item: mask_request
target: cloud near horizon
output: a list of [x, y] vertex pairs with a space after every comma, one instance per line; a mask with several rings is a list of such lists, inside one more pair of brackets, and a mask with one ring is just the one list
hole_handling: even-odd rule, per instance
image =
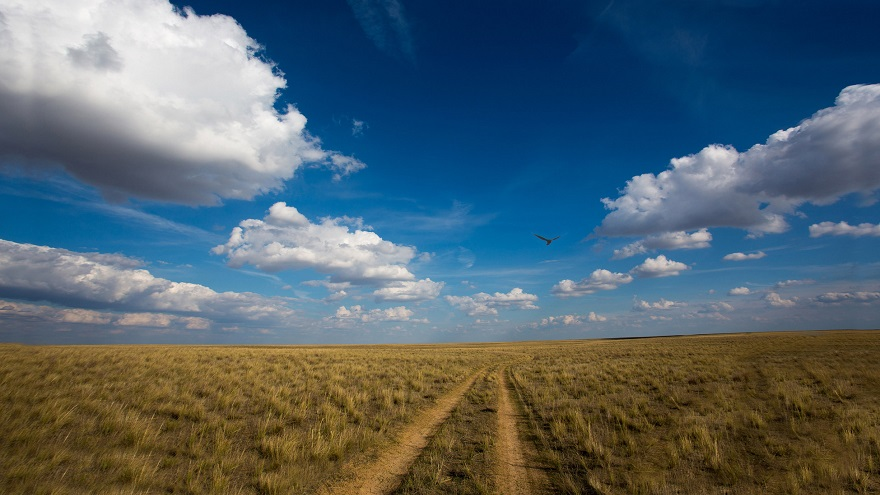
[[636, 298], [633, 299], [633, 311], [669, 310], [674, 308], [687, 307], [687, 303], [668, 300], [664, 298], [660, 298], [658, 301], [651, 303], [647, 301]]
[[206, 318], [187, 316], [180, 316], [164, 313], [120, 313], [73, 308], [60, 308], [48, 305], [23, 303], [12, 301], [0, 300], [0, 319], [24, 320], [46, 322], [70, 327], [72, 325], [152, 328], [188, 330], [206, 330], [211, 327], [212, 321]]
[[454, 307], [464, 312], [469, 316], [491, 316], [498, 315], [498, 309], [503, 308], [524, 309], [529, 310], [540, 309], [535, 304], [539, 297], [533, 294], [525, 293], [521, 288], [515, 288], [507, 293], [503, 293], [497, 292], [492, 295], [483, 292], [470, 296], [446, 296], [445, 298], [448, 303]]
[[330, 168], [336, 179], [366, 167], [358, 159], [322, 149], [320, 140], [305, 131], [306, 117], [291, 105], [279, 111], [273, 106], [287, 83], [282, 73], [259, 53], [262, 48], [233, 18], [223, 15], [199, 16], [190, 8], [179, 9], [166, 0], [129, 2], [36, 0], [3, 7], [0, 37], [0, 159], [9, 164], [29, 168], [62, 167], [72, 176], [99, 189], [106, 197], [116, 200], [132, 197], [192, 205], [214, 205], [226, 198], [249, 200], [260, 194], [279, 190], [303, 165]]
[[801, 204], [828, 205], [851, 193], [872, 194], [880, 187], [880, 124], [880, 84], [848, 86], [841, 91], [833, 107], [823, 109], [794, 127], [774, 133], [765, 144], [756, 144], [747, 151], [739, 152], [731, 146], [709, 145], [696, 154], [673, 159], [668, 169], [656, 175], [649, 173], [632, 177], [617, 199], [605, 198], [601, 201], [610, 212], [593, 233], [600, 236], [647, 236], [714, 227], [733, 227], [748, 230], [752, 236], [785, 231], [789, 228], [784, 216], [794, 213]]
[[[0, 240], [0, 297], [34, 301], [45, 301], [74, 309], [68, 310], [56, 309], [54, 313], [40, 310], [41, 314], [69, 322], [109, 323], [112, 319], [119, 325], [142, 323], [142, 326], [167, 326], [175, 321], [182, 321], [190, 328], [205, 327], [208, 320], [224, 323], [246, 323], [273, 327], [289, 324], [294, 316], [294, 311], [288, 307], [283, 299], [266, 297], [251, 293], [218, 292], [199, 284], [176, 282], [153, 276], [140, 261], [118, 255], [73, 252], [64, 249]], [[137, 313], [141, 316], [112, 315], [94, 312], [95, 308], [125, 313]]]
[[403, 306], [394, 307], [385, 309], [378, 309], [368, 310], [359, 305], [354, 305], [349, 308], [342, 306], [337, 309], [334, 318], [341, 320], [357, 320], [365, 323], [389, 321], [411, 321], [410, 319], [415, 313]]

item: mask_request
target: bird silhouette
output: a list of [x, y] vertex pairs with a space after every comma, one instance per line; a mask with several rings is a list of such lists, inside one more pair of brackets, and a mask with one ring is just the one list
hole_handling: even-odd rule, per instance
[[537, 234], [533, 234], [533, 235], [542, 240], [545, 241], [548, 246], [552, 243], [551, 242], [559, 238], [559, 236], [549, 239], [545, 237], [541, 236]]

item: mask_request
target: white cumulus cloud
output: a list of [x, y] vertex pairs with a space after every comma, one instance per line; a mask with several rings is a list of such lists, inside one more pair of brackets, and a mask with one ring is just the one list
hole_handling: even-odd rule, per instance
[[[225, 255], [230, 266], [239, 267], [248, 264], [267, 272], [276, 272], [284, 270], [313, 269], [320, 273], [329, 274], [331, 282], [368, 283], [381, 284], [414, 280], [414, 276], [406, 266], [416, 255], [416, 249], [409, 246], [398, 245], [383, 239], [373, 232], [365, 229], [361, 219], [339, 218], [324, 218], [318, 223], [312, 223], [293, 207], [280, 202], [273, 205], [263, 220], [253, 219], [244, 220], [232, 230], [229, 241], [212, 249], [213, 254]], [[422, 290], [431, 284], [423, 280], [421, 285], [410, 287]], [[349, 230], [353, 223], [355, 231]]]
[[723, 257], [723, 260], [730, 261], [741, 261], [762, 259], [767, 256], [763, 251], [758, 251], [758, 252], [746, 254], [746, 253], [737, 252], [728, 254]]
[[751, 290], [747, 287], [738, 287], [731, 289], [728, 293], [728, 295], [734, 296], [747, 295], [751, 294]]
[[688, 233], [684, 231], [663, 233], [649, 236], [643, 239], [627, 245], [620, 249], [615, 250], [612, 259], [623, 259], [656, 250], [663, 249], [673, 250], [678, 249], [699, 249], [711, 247], [712, 234], [706, 229], [701, 229], [692, 233]]
[[569, 279], [563, 280], [552, 287], [551, 292], [556, 296], [565, 298], [570, 297], [578, 297], [594, 293], [603, 290], [612, 290], [616, 289], [620, 286], [632, 282], [633, 278], [630, 274], [615, 273], [605, 269], [597, 269], [591, 273], [590, 277], [585, 278], [578, 282]]
[[687, 303], [668, 300], [661, 298], [657, 301], [652, 303], [647, 301], [636, 298], [633, 299], [633, 310], [638, 311], [665, 310], [687, 306]]
[[794, 212], [799, 205], [808, 202], [819, 205], [829, 204], [850, 193], [870, 194], [880, 187], [880, 117], [880, 84], [849, 86], [841, 91], [833, 107], [823, 109], [794, 127], [774, 133], [765, 144], [758, 144], [741, 153], [731, 146], [711, 145], [695, 154], [671, 160], [670, 168], [656, 175], [649, 173], [633, 177], [616, 199], [604, 198], [603, 203], [609, 212], [595, 234], [606, 236], [648, 235], [724, 226], [746, 229], [754, 235], [783, 232], [789, 227], [784, 216]]
[[539, 309], [535, 304], [538, 300], [538, 296], [524, 292], [521, 288], [514, 288], [507, 293], [503, 293], [497, 292], [491, 295], [483, 292], [470, 296], [446, 296], [445, 298], [448, 303], [470, 316], [498, 315], [498, 308], [530, 309]]
[[378, 309], [368, 310], [359, 305], [354, 305], [349, 308], [342, 306], [337, 309], [335, 316], [337, 319], [348, 320], [346, 319], [358, 320], [365, 323], [387, 321], [409, 321], [414, 312], [403, 306], [394, 307], [385, 309]]
[[556, 326], [566, 326], [583, 325], [585, 317], [588, 322], [595, 323], [599, 323], [607, 321], [607, 317], [603, 316], [591, 311], [588, 315], [584, 316], [575, 314], [570, 314], [558, 316], [550, 316], [546, 318], [543, 318], [537, 326], [543, 327]]
[[664, 255], [660, 255], [655, 258], [648, 258], [641, 264], [632, 269], [630, 273], [632, 273], [641, 278], [656, 278], [679, 275], [683, 271], [690, 269], [686, 264], [667, 259]]
[[200, 16], [190, 9], [179, 9], [166, 0], [114, 1], [94, 0], [4, 0], [0, 28], [0, 157], [14, 157], [15, 163], [31, 167], [54, 163], [113, 198], [136, 197], [188, 204], [215, 204], [224, 198], [247, 199], [280, 188], [302, 165], [331, 168], [337, 178], [365, 167], [362, 161], [322, 148], [320, 141], [305, 130], [306, 117], [290, 104], [279, 112], [274, 105], [287, 83], [281, 71], [259, 54], [262, 48], [233, 18], [222, 15]]
[[782, 298], [778, 293], [774, 292], [769, 292], [765, 295], [764, 299], [770, 306], [779, 307], [793, 307], [797, 305], [797, 298], [787, 299]]
[[437, 298], [445, 284], [444, 282], [434, 282], [429, 278], [421, 280], [415, 281], [394, 282], [387, 286], [379, 289], [373, 292], [373, 296], [379, 301], [420, 301], [429, 300]]
[[818, 224], [814, 224], [809, 226], [810, 237], [819, 237], [825, 235], [832, 235], [839, 236], [846, 235], [854, 237], [861, 237], [865, 236], [880, 237], [880, 224], [863, 223], [853, 226], [843, 221], [838, 223], [830, 222], [822, 222]]

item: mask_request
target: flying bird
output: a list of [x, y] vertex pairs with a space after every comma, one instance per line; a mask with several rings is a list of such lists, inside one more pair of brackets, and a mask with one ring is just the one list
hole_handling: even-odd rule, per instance
[[532, 234], [534, 235], [538, 238], [546, 242], [546, 245], [550, 245], [552, 241], [553, 241], [559, 238], [559, 236], [549, 239], [545, 237], [541, 236], [537, 234]]

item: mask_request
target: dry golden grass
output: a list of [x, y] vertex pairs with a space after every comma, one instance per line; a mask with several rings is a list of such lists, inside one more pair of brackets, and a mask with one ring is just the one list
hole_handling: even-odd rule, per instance
[[392, 495], [421, 495], [488, 494], [495, 493], [493, 475], [493, 454], [497, 405], [496, 391], [497, 387], [497, 373], [487, 373], [480, 377], [436, 433]]
[[880, 332], [815, 332], [686, 337], [570, 343], [537, 348], [533, 362], [515, 367], [514, 378], [533, 418], [545, 455], [555, 468], [554, 479], [558, 491], [569, 493], [880, 493]]
[[[728, 335], [622, 340], [469, 345], [324, 347], [233, 347], [133, 346], [41, 347], [0, 345], [0, 493], [311, 493], [346, 465], [360, 465], [386, 447], [414, 416], [479, 369], [505, 365], [533, 428], [520, 438], [534, 438], [558, 493], [880, 493], [880, 331]], [[491, 492], [490, 469], [495, 394], [491, 376], [477, 382], [405, 478], [401, 492], [423, 492], [438, 479], [459, 493]]]
[[340, 465], [380, 446], [411, 416], [471, 372], [485, 356], [453, 348], [417, 347], [302, 347], [280, 348], [102, 346], [98, 347], [30, 347], [6, 345], [0, 350], [0, 493], [159, 492], [186, 493], [287, 493], [312, 491]]

